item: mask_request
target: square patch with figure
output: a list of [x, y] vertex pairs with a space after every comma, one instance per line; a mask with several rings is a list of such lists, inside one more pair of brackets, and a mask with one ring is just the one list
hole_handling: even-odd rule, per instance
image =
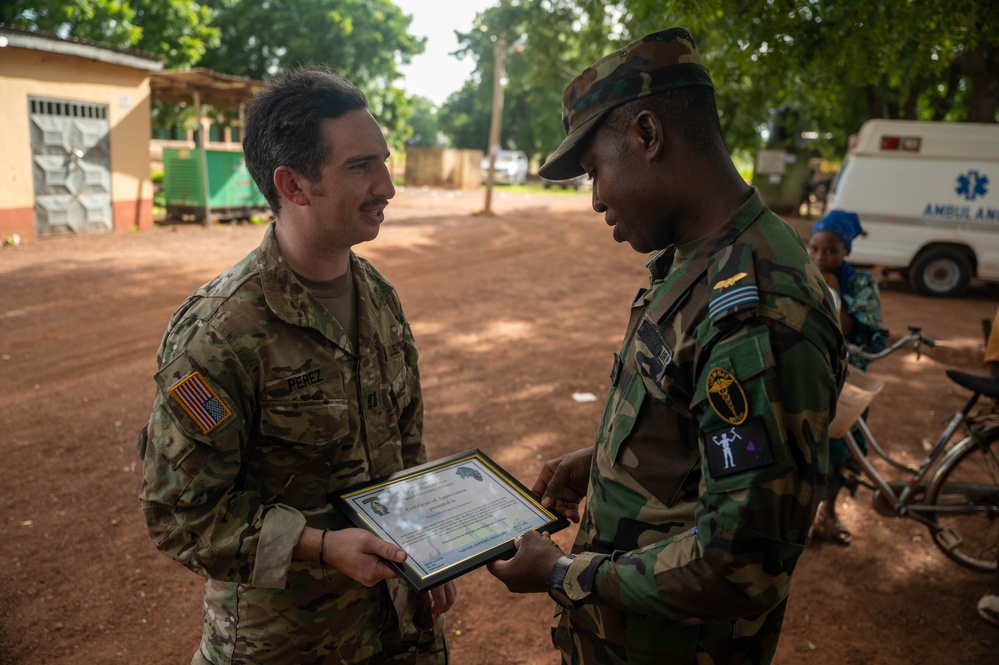
[[764, 423], [761, 417], [753, 417], [741, 425], [725, 427], [704, 434], [704, 447], [711, 477], [715, 479], [721, 478], [741, 472], [773, 465], [774, 460]]

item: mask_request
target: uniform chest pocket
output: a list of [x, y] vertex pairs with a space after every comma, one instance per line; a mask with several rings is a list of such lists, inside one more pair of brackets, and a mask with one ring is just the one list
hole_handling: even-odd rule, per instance
[[610, 460], [615, 467], [626, 471], [643, 493], [656, 498], [663, 506], [671, 506], [679, 500], [686, 500], [689, 495], [695, 495], [700, 476], [698, 464], [700, 456], [697, 440], [696, 421], [683, 415], [664, 401], [654, 398], [645, 382], [652, 380], [636, 372], [632, 377], [616, 412], [611, 433]]
[[614, 398], [616, 401], [611, 419], [609, 435], [610, 444], [609, 455], [611, 463], [616, 462], [622, 445], [633, 430], [643, 403], [647, 398], [647, 391], [640, 374], [622, 371], [619, 379], [622, 383], [627, 382], [623, 389], [619, 389]]
[[325, 506], [327, 493], [333, 489], [368, 480], [368, 463], [364, 446], [358, 445], [355, 437], [350, 436], [350, 412], [347, 400], [322, 400], [318, 401], [270, 401], [261, 403], [259, 434], [252, 455], [247, 476], [248, 486], [258, 491], [265, 500], [285, 503], [302, 509]]
[[280, 441], [288, 448], [321, 448], [333, 445], [348, 434], [350, 427], [348, 400], [331, 400], [305, 401], [263, 401], [260, 406], [260, 434], [264, 440]]
[[410, 370], [406, 363], [405, 354], [401, 352], [389, 355], [386, 361], [386, 373], [389, 402], [398, 413], [404, 410], [410, 403], [412, 399], [410, 388]]

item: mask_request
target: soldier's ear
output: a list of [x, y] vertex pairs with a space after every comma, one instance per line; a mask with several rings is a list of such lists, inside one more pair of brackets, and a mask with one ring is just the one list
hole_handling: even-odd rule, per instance
[[664, 133], [662, 125], [657, 115], [648, 110], [643, 110], [636, 115], [631, 126], [636, 138], [640, 145], [647, 160], [654, 161], [660, 157], [664, 148]]
[[292, 203], [301, 206], [308, 205], [308, 196], [304, 188], [305, 177], [295, 170], [287, 166], [279, 166], [275, 171], [273, 177], [273, 182], [277, 190], [282, 197]]

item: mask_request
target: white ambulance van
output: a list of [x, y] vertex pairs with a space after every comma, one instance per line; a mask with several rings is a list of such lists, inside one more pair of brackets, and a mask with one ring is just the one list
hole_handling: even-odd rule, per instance
[[869, 120], [851, 140], [851, 148], [831, 186], [826, 208], [857, 212], [867, 235], [854, 239], [849, 261], [857, 265], [876, 266], [905, 273], [916, 292], [929, 296], [952, 296], [962, 294], [972, 278], [999, 282], [999, 124], [950, 123], [886, 120]]

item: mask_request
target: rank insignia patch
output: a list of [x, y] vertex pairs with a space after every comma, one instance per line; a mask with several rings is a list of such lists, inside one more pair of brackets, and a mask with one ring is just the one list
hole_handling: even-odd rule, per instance
[[194, 420], [205, 434], [212, 431], [232, 416], [232, 413], [215, 392], [205, 381], [199, 372], [194, 371], [169, 389], [170, 394], [177, 400], [182, 407]]
[[717, 290], [724, 289], [733, 285], [747, 276], [748, 273], [744, 272], [741, 272], [729, 278], [721, 280], [714, 285], [713, 289]]
[[747, 398], [741, 386], [733, 375], [721, 368], [715, 368], [710, 371], [706, 380], [706, 390], [709, 402], [712, 408], [721, 419], [732, 425], [740, 425], [745, 421], [748, 414]]
[[712, 255], [709, 260], [708, 277], [711, 288], [708, 307], [709, 318], [714, 321], [736, 314], [756, 310], [761, 302], [755, 274], [755, 262], [752, 245], [743, 243], [733, 245]]
[[717, 479], [737, 473], [772, 465], [773, 456], [762, 419], [755, 416], [742, 426], [734, 426], [705, 433], [704, 447], [711, 477]]

